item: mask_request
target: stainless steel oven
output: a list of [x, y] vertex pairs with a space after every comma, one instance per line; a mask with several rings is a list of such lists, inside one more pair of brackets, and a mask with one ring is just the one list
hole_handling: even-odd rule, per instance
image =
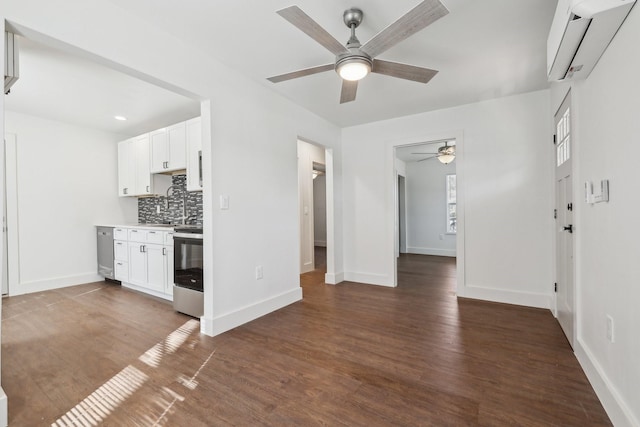
[[201, 226], [179, 226], [174, 229], [173, 242], [174, 240], [174, 272], [173, 305], [175, 310], [198, 318], [204, 314], [203, 283], [203, 232]]

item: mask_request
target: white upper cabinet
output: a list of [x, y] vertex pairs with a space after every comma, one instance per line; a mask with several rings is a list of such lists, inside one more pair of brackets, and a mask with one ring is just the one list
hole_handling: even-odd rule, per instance
[[171, 176], [164, 172], [187, 171], [187, 191], [202, 191], [202, 172], [201, 153], [202, 147], [200, 117], [187, 121], [180, 123], [123, 141], [118, 144], [118, 190], [119, 196], [144, 196], [164, 193], [171, 184]]
[[187, 164], [186, 155], [186, 122], [182, 122], [168, 127], [169, 143], [168, 141], [169, 151], [169, 168], [172, 170], [176, 170], [185, 169]]
[[135, 148], [136, 178], [136, 195], [149, 195], [153, 193], [153, 189], [151, 177], [149, 157], [149, 134], [145, 134], [138, 137], [134, 138], [133, 143]]
[[149, 133], [135, 138], [120, 142], [118, 145], [118, 174], [119, 186], [118, 190], [119, 196], [135, 196], [152, 194], [153, 189], [149, 167]]
[[135, 171], [133, 147], [131, 139], [118, 143], [118, 190], [119, 196], [130, 196], [135, 194]]
[[175, 125], [162, 129], [150, 133], [150, 145], [151, 173], [160, 173], [185, 169], [186, 167], [186, 123], [182, 122]]
[[168, 153], [168, 133], [166, 128], [157, 130], [150, 133], [150, 169], [152, 173], [165, 172], [167, 163]]
[[197, 117], [186, 122], [187, 156], [187, 191], [202, 191], [202, 141], [201, 118]]

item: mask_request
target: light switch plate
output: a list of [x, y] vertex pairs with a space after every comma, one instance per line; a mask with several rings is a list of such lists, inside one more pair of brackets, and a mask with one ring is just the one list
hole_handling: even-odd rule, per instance
[[228, 210], [229, 208], [229, 196], [227, 195], [220, 195], [220, 209], [223, 210]]

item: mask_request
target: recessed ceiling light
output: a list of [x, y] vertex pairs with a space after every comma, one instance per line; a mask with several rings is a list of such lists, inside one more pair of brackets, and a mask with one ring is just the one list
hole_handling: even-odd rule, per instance
[[126, 117], [118, 115], [114, 116], [115, 119], [121, 121], [126, 121], [127, 119]]

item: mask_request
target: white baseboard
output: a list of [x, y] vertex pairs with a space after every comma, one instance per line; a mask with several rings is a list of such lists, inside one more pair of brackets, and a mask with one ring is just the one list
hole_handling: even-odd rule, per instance
[[380, 286], [393, 287], [393, 279], [386, 275], [381, 275], [364, 273], [348, 272], [344, 272], [344, 280], [347, 281], [376, 285]]
[[7, 427], [8, 425], [8, 404], [7, 397], [5, 393], [1, 387], [0, 388], [0, 427]]
[[325, 276], [325, 283], [328, 284], [335, 285], [344, 281], [344, 273], [338, 273], [332, 274], [326, 273]]
[[201, 332], [210, 336], [215, 336], [256, 319], [284, 307], [302, 299], [302, 288], [299, 287], [265, 300], [247, 306], [229, 313], [224, 314], [212, 319], [203, 316], [201, 319]]
[[458, 296], [466, 298], [476, 299], [509, 304], [540, 308], [551, 309], [551, 295], [526, 292], [520, 292], [509, 290], [505, 290], [488, 288], [466, 285], [463, 290], [463, 294], [459, 292]]
[[575, 354], [580, 364], [595, 392], [612, 422], [616, 427], [640, 427], [640, 422], [634, 415], [607, 376], [604, 371], [587, 346], [578, 337], [575, 344]]
[[314, 246], [322, 247], [326, 247], [327, 245], [326, 241], [320, 241], [316, 240], [314, 243]]
[[413, 254], [428, 255], [441, 256], [452, 257], [456, 257], [456, 250], [454, 249], [425, 248], [417, 247], [407, 247], [407, 253]]
[[9, 296], [14, 296], [56, 289], [88, 283], [103, 281], [105, 279], [95, 273], [88, 273], [84, 274], [50, 279], [28, 282], [23, 282], [13, 286], [10, 286], [9, 292]]

